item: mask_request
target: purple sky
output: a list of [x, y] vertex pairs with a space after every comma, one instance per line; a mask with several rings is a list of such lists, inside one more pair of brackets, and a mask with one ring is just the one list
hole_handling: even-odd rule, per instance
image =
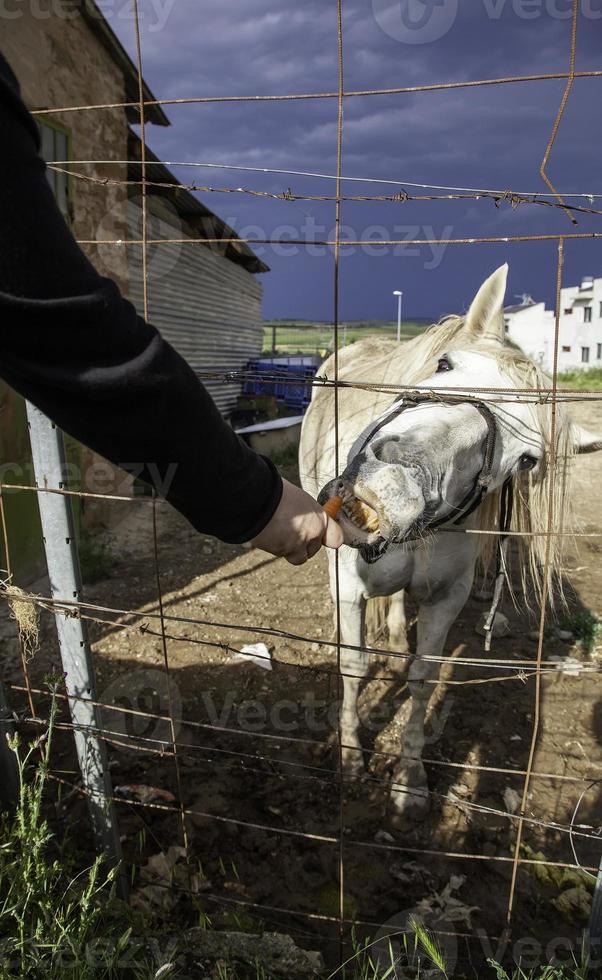
[[[390, 188], [364, 183], [346, 185], [349, 194], [395, 193], [409, 181], [464, 187], [546, 191], [538, 170], [564, 86], [563, 79], [476, 89], [347, 99], [345, 109], [343, 174], [351, 176], [392, 179], [400, 183]], [[158, 98], [333, 91], [337, 89], [336, 0], [226, 0], [141, 0], [143, 73]], [[567, 70], [569, 54], [571, 0], [343, 0], [346, 89], [376, 88]], [[405, 314], [432, 317], [464, 310], [482, 279], [504, 260], [510, 262], [509, 302], [522, 291], [553, 304], [557, 243], [400, 248], [345, 249], [341, 264], [341, 314], [343, 318], [394, 318], [393, 289], [403, 289]], [[278, 103], [168, 106], [171, 128], [147, 127], [147, 142], [161, 159], [334, 173], [336, 162], [336, 99]], [[573, 231], [564, 212], [530, 205], [516, 209], [482, 200], [454, 202], [348, 203], [343, 206], [344, 237], [433, 238]], [[329, 319], [332, 315], [333, 256], [323, 248], [257, 246], [256, 250], [273, 270], [263, 277], [265, 316]], [[563, 191], [601, 193], [602, 78], [577, 79], [548, 169], [551, 177]], [[204, 193], [202, 199], [241, 234], [256, 237], [322, 238], [332, 236], [335, 207], [329, 203], [270, 201], [245, 195]], [[182, 181], [281, 192], [333, 194], [334, 182], [310, 178], [173, 167]], [[576, 69], [602, 68], [602, 0], [581, 0]], [[587, 274], [602, 275], [602, 240], [567, 244], [565, 284]], [[129, 52], [134, 53], [132, 19], [114, 13], [108, 0], [104, 11]], [[602, 230], [602, 217], [582, 215], [577, 230]]]

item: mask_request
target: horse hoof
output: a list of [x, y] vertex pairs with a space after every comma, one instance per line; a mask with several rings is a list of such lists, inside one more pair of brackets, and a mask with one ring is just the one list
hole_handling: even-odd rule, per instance
[[409, 787], [404, 791], [393, 792], [390, 799], [389, 812], [390, 819], [393, 825], [400, 825], [419, 822], [426, 819], [430, 812], [430, 796], [427, 787]]
[[348, 750], [342, 754], [342, 765], [344, 776], [361, 777], [365, 775], [365, 770], [363, 752], [360, 750]]
[[424, 771], [410, 773], [406, 770], [394, 773], [391, 787], [390, 810], [392, 814], [402, 820], [418, 821], [426, 818], [430, 810], [430, 795]]

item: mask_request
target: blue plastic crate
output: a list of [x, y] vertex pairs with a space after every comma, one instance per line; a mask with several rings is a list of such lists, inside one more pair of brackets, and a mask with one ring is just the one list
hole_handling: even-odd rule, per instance
[[305, 410], [311, 401], [312, 383], [320, 360], [312, 355], [298, 355], [289, 357], [264, 357], [248, 361], [247, 371], [253, 374], [262, 375], [266, 377], [250, 378], [244, 382], [243, 393], [249, 395], [272, 395], [288, 407]]

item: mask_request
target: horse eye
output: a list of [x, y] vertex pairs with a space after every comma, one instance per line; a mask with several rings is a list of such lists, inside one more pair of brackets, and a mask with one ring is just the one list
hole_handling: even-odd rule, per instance
[[529, 454], [523, 454], [519, 459], [518, 466], [519, 470], [530, 470], [534, 468], [537, 463], [537, 459]]
[[448, 358], [444, 357], [438, 360], [437, 373], [439, 373], [447, 371], [451, 371], [453, 368], [451, 363]]

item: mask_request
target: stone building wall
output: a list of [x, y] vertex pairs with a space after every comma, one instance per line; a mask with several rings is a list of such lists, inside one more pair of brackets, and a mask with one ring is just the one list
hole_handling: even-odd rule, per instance
[[[54, 0], [36, 0], [32, 3], [7, 4], [0, 20], [0, 48], [19, 80], [24, 101], [31, 111], [59, 106], [122, 103], [126, 100], [123, 73], [74, 4], [59, 4]], [[128, 126], [124, 108], [52, 113], [36, 117], [41, 121], [48, 121], [67, 131], [70, 139], [70, 158], [74, 160], [126, 160]], [[77, 240], [114, 239], [127, 239], [126, 190], [125, 184], [99, 183], [72, 177], [70, 184], [72, 230]], [[126, 247], [82, 245], [100, 274], [113, 278], [127, 295], [128, 289]], [[128, 504], [87, 499], [78, 507], [81, 526], [87, 530], [114, 525], [126, 512]], [[17, 466], [15, 472], [30, 472], [30, 460], [23, 459], [23, 440], [16, 427], [0, 425], [3, 467]], [[80, 489], [97, 491], [99, 466], [103, 461], [86, 447], [79, 446], [77, 467], [82, 475]], [[20, 504], [15, 500], [14, 520], [20, 524], [13, 529], [18, 551], [23, 540], [31, 538], [27, 528], [36, 526], [37, 516], [33, 501]], [[111, 475], [104, 470], [103, 489], [111, 493], [130, 492], [132, 480], [111, 464], [106, 464]], [[69, 168], [97, 178], [126, 180], [126, 164], [108, 166], [99, 164], [92, 167]], [[21, 400], [5, 383], [0, 383], [2, 402], [6, 406]], [[30, 578], [39, 568], [39, 561], [28, 554], [22, 573]], [[24, 419], [23, 408], [15, 404], [8, 416]], [[19, 565], [18, 556], [13, 556], [13, 564]]]
[[[36, 0], [36, 4], [15, 4], [14, 13], [0, 17], [0, 48], [18, 77], [24, 100], [30, 110], [62, 106], [120, 103], [125, 102], [125, 87], [122, 73], [75, 5], [59, 5], [53, 0]], [[71, 155], [74, 160], [127, 159], [127, 122], [124, 110], [117, 108], [51, 114], [37, 117], [41, 121], [55, 123], [68, 131], [71, 141]], [[119, 240], [126, 237], [126, 189], [124, 185], [104, 184], [73, 178], [71, 182], [73, 209], [73, 231], [77, 239], [91, 240], [100, 237]], [[115, 279], [126, 292], [128, 282], [125, 249], [120, 246], [83, 246], [101, 273]], [[73, 168], [88, 176], [126, 180], [126, 165], [96, 165], [92, 167]]]

